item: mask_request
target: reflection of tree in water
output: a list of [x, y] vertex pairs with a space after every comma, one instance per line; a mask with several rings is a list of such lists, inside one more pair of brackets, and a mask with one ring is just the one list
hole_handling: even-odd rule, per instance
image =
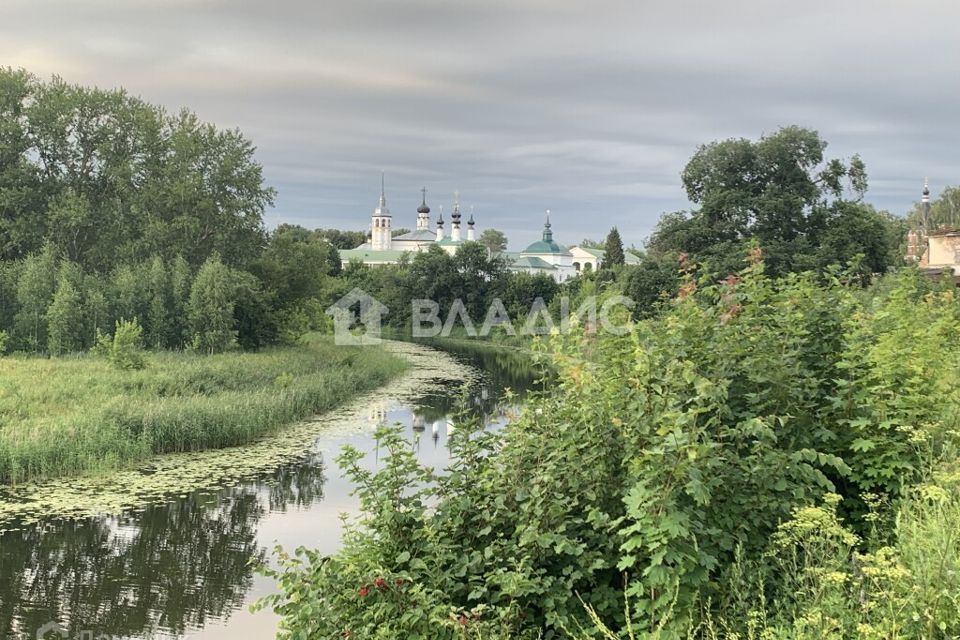
[[19, 630], [30, 635], [48, 620], [59, 620], [75, 630], [86, 629], [117, 636], [139, 636], [159, 627], [180, 634], [189, 628], [202, 626], [208, 618], [222, 617], [242, 605], [252, 582], [251, 558], [263, 560], [266, 551], [256, 541], [256, 525], [268, 510], [282, 509], [289, 504], [306, 506], [322, 498], [323, 473], [315, 458], [304, 464], [287, 466], [259, 480], [214, 494], [197, 493], [171, 503], [153, 506], [138, 514], [36, 526], [0, 535], [0, 638], [13, 636]]
[[499, 416], [505, 388], [509, 388], [519, 397], [539, 386], [538, 380], [544, 377], [544, 369], [532, 361], [531, 355], [514, 350], [462, 342], [450, 343], [442, 341], [423, 340], [426, 344], [441, 348], [482, 372], [482, 379], [468, 384], [465, 390], [452, 386], [444, 392], [429, 394], [419, 398], [415, 404], [415, 413], [428, 423], [433, 422], [466, 409], [472, 414], [489, 418]]

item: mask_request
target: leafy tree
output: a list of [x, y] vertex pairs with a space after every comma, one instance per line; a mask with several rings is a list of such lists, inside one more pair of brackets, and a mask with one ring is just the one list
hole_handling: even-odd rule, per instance
[[675, 212], [662, 217], [647, 246], [653, 254], [688, 253], [692, 259], [707, 263], [712, 272], [720, 275], [737, 271], [742, 267], [741, 256], [745, 241], [755, 238], [763, 249], [768, 269], [775, 275], [812, 268], [816, 265], [820, 240], [831, 235], [828, 228], [844, 205], [859, 203], [868, 187], [864, 163], [856, 155], [847, 163], [824, 157], [826, 144], [815, 131], [794, 127], [786, 127], [759, 140], [731, 139], [701, 146], [685, 167], [682, 180], [689, 199], [700, 208], [690, 212]]
[[[312, 237], [305, 228], [286, 225], [282, 225], [271, 235], [268, 245], [259, 259], [252, 266], [254, 273], [259, 276], [267, 290], [273, 293], [280, 306], [296, 306], [311, 298], [319, 298], [324, 290], [326, 277], [332, 270], [330, 244]], [[339, 267], [339, 254], [335, 261]]]
[[84, 343], [83, 320], [83, 314], [81, 306], [81, 295], [66, 275], [62, 274], [58, 280], [58, 285], [52, 301], [46, 313], [49, 334], [48, 343], [48, 349], [51, 354], [57, 356], [81, 350]]
[[199, 270], [193, 284], [190, 295], [188, 312], [193, 339], [191, 344], [192, 348], [205, 353], [214, 353], [223, 351], [231, 347], [236, 341], [237, 335], [234, 316], [236, 297], [235, 285], [230, 269], [221, 262], [217, 255], [206, 261]]
[[85, 322], [85, 331], [84, 344], [88, 346], [94, 345], [102, 331], [111, 325], [111, 319], [110, 302], [108, 298], [110, 293], [108, 283], [104, 283], [99, 277], [87, 274], [84, 278], [83, 291], [83, 307]]
[[960, 226], [960, 187], [947, 185], [938, 197], [932, 200], [930, 204], [929, 218], [925, 221], [923, 205], [919, 202], [915, 203], [913, 208], [908, 215], [910, 226], [917, 227], [926, 222], [927, 228], [934, 230], [940, 228], [955, 228]]
[[453, 290], [463, 302], [472, 319], [478, 322], [485, 316], [487, 307], [500, 288], [502, 280], [506, 273], [506, 267], [502, 258], [490, 254], [486, 248], [478, 242], [465, 242], [458, 250], [453, 257], [454, 268], [458, 277]]
[[123, 264], [114, 271], [111, 280], [111, 292], [113, 317], [117, 319], [124, 318], [134, 318], [138, 320], [147, 316], [149, 311], [149, 297], [147, 287], [147, 270], [140, 265]]
[[113, 336], [100, 334], [94, 351], [97, 355], [106, 356], [116, 368], [124, 370], [137, 370], [145, 368], [146, 362], [142, 347], [142, 328], [136, 320], [118, 319]]
[[616, 227], [613, 227], [608, 234], [606, 240], [604, 248], [605, 250], [603, 262], [603, 266], [607, 268], [612, 268], [623, 265], [625, 260], [623, 245], [619, 232]]
[[486, 248], [491, 253], [499, 253], [505, 251], [508, 245], [508, 241], [506, 235], [501, 231], [491, 228], [487, 228], [482, 231], [477, 241]]
[[147, 305], [145, 319], [145, 343], [153, 348], [158, 349], [166, 347], [170, 344], [172, 330], [170, 318], [172, 302], [171, 288], [166, 268], [160, 256], [156, 256], [150, 261], [147, 272], [145, 293]]
[[354, 249], [361, 245], [367, 241], [367, 235], [365, 231], [345, 231], [334, 229], [316, 229], [313, 233], [317, 238], [325, 240], [338, 249]]
[[534, 275], [527, 272], [514, 272], [507, 276], [502, 287], [502, 301], [509, 314], [511, 320], [517, 328], [522, 325], [529, 313], [534, 302], [540, 297], [548, 306], [561, 289], [552, 276], [540, 273]]
[[19, 279], [19, 263], [9, 263], [0, 261], [0, 329], [12, 329], [17, 310], [17, 283]]
[[56, 288], [56, 260], [52, 246], [46, 245], [41, 252], [28, 257], [21, 268], [17, 289], [18, 312], [14, 321], [15, 333], [22, 347], [34, 351], [43, 351], [47, 345], [47, 322], [46, 313], [52, 301]]
[[619, 277], [624, 294], [636, 303], [633, 312], [635, 318], [648, 317], [654, 313], [659, 304], [673, 298], [676, 294], [680, 283], [680, 273], [676, 258], [669, 256], [655, 258], [649, 257], [643, 260], [637, 265], [631, 265], [624, 268]]
[[39, 250], [48, 241], [57, 252], [90, 271], [107, 272], [142, 255], [158, 254], [168, 259], [180, 254], [197, 266], [216, 250], [232, 265], [242, 266], [257, 255], [264, 241], [262, 213], [273, 202], [274, 192], [263, 184], [262, 169], [253, 157], [254, 147], [237, 131], [221, 131], [186, 111], [173, 116], [120, 90], [104, 90], [70, 85], [58, 77], [43, 83], [26, 72], [0, 68], [0, 203], [0, 259], [17, 259]]
[[181, 256], [177, 256], [172, 262], [170, 269], [171, 303], [172, 314], [171, 319], [171, 348], [182, 349], [190, 342], [192, 338], [189, 320], [189, 303], [192, 285], [192, 275], [189, 265]]

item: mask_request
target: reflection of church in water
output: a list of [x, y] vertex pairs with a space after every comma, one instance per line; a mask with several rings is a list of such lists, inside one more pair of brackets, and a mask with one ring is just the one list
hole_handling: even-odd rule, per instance
[[441, 395], [435, 396], [420, 406], [413, 408], [412, 412], [403, 411], [403, 415], [390, 415], [391, 411], [385, 403], [376, 403], [370, 406], [368, 416], [371, 426], [377, 427], [398, 423], [408, 428], [418, 442], [428, 432], [435, 445], [439, 445], [442, 436], [448, 437], [455, 431], [456, 425], [452, 416], [462, 409], [466, 409], [470, 415], [480, 420], [484, 428], [496, 423], [502, 422], [506, 415], [495, 394], [491, 394], [486, 385], [477, 385], [462, 399]]

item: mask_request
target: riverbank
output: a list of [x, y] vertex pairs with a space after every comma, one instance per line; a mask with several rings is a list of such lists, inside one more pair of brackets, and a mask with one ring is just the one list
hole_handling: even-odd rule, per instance
[[327, 337], [311, 336], [304, 345], [269, 349], [256, 353], [229, 353], [212, 356], [167, 352], [150, 354], [147, 368], [140, 371], [119, 371], [103, 360], [89, 356], [55, 359], [0, 358], [0, 482], [8, 484], [34, 479], [130, 467], [160, 453], [199, 451], [245, 444], [285, 426], [331, 408], [364, 391], [380, 386], [406, 369], [407, 360], [382, 349], [334, 346]]

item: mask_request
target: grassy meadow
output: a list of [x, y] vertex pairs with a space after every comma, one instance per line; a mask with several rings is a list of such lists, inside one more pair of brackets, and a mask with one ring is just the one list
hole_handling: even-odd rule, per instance
[[139, 371], [120, 371], [107, 361], [87, 355], [62, 358], [0, 358], [0, 482], [4, 483], [129, 466], [158, 453], [193, 451], [244, 444], [287, 424], [331, 408], [363, 390], [376, 387], [402, 371], [407, 365], [399, 358], [376, 348], [339, 347], [318, 336], [299, 346], [270, 348], [257, 353], [232, 352], [211, 356], [172, 352], [149, 353], [147, 367]]

